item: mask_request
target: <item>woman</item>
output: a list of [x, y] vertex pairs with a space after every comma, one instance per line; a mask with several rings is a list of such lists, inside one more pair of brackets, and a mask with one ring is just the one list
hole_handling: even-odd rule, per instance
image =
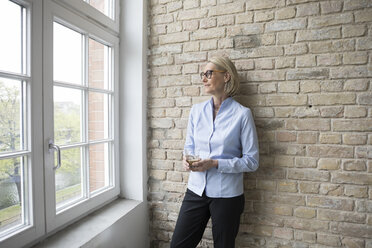
[[234, 65], [227, 57], [220, 57], [210, 60], [200, 75], [204, 86], [205, 92], [212, 95], [210, 100], [193, 106], [189, 116], [185, 149], [199, 152], [201, 160], [189, 166], [184, 156], [183, 163], [184, 168], [190, 172], [187, 191], [182, 204], [171, 243], [172, 248], [189, 248], [196, 247], [202, 237], [209, 218], [212, 217], [212, 231], [215, 248], [233, 248], [240, 224], [240, 216], [244, 209], [243, 172], [254, 172], [258, 167], [259, 156], [257, 136], [254, 121], [250, 110], [232, 99], [239, 87], [238, 75]]

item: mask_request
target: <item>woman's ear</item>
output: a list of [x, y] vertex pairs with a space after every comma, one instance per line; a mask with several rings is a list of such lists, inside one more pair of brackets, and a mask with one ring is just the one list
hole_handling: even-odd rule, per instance
[[231, 80], [231, 76], [229, 72], [227, 71], [224, 76], [224, 79], [225, 83], [229, 82]]

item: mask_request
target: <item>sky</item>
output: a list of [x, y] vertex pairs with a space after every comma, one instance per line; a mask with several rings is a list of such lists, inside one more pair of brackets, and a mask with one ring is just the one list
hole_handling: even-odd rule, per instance
[[[81, 85], [82, 84], [83, 44], [83, 35], [54, 21], [53, 28], [53, 80], [58, 81]], [[22, 7], [14, 2], [5, 0], [0, 0], [0, 29], [2, 36], [0, 39], [0, 71], [15, 73], [22, 73]], [[54, 87], [54, 102], [72, 102], [77, 104], [81, 104], [81, 99], [79, 90], [74, 90], [61, 87]]]
[[19, 28], [21, 25], [21, 7], [9, 1], [0, 0], [0, 28], [2, 36], [0, 39], [0, 70], [5, 71], [10, 71], [20, 73], [21, 71], [21, 33]]
[[[0, 29], [2, 36], [0, 39], [0, 71], [22, 74], [22, 7], [14, 2], [8, 1], [0, 0]], [[57, 23], [54, 23], [54, 79], [56, 80], [79, 84], [81, 84], [81, 75], [82, 71], [81, 67], [82, 61], [82, 35]], [[56, 102], [73, 102], [80, 105], [80, 97], [75, 97], [80, 94], [75, 89], [75, 92], [69, 89], [65, 89], [61, 87], [57, 87], [54, 96]], [[11, 80], [12, 82], [18, 82], [14, 80]], [[2, 79], [4, 81], [10, 81]]]

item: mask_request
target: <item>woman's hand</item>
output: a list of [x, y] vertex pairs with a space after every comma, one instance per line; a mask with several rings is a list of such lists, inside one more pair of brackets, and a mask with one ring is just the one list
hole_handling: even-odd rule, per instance
[[[211, 168], [218, 167], [218, 161], [216, 160], [211, 159], [207, 159], [201, 160], [197, 162], [193, 162], [192, 166], [190, 167], [186, 161], [184, 158], [185, 163], [186, 162], [187, 166], [188, 169], [186, 170], [197, 171], [202, 172], [207, 170]], [[185, 167], [185, 164], [184, 165]]]
[[182, 163], [183, 161], [183, 166], [186, 171], [190, 171], [190, 167], [188, 161], [187, 163], [186, 158], [187, 157], [183, 156], [183, 160]]

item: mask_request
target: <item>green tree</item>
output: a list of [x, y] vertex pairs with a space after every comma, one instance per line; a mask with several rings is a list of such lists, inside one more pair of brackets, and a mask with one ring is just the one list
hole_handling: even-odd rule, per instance
[[[20, 149], [20, 137], [21, 133], [20, 126], [20, 85], [18, 81], [9, 80], [8, 82], [0, 81], [0, 152], [8, 152], [15, 151]], [[16, 185], [20, 201], [21, 197], [20, 167], [20, 160], [17, 158], [8, 159], [0, 160], [0, 180], [6, 178], [11, 178]]]
[[[80, 106], [71, 102], [55, 102], [54, 105], [54, 138], [56, 143], [60, 145], [69, 144], [73, 143], [80, 142], [80, 127], [81, 123], [80, 116]], [[80, 180], [80, 164], [81, 158], [79, 149], [66, 149], [62, 151], [62, 166], [58, 169], [57, 173], [60, 173], [66, 175], [68, 179], [69, 185], [77, 184]]]
[[[0, 81], [0, 153], [15, 151], [21, 149], [21, 136], [23, 131], [21, 129], [21, 106], [20, 85], [19, 81], [8, 80], [10, 81]], [[71, 102], [65, 102], [63, 103], [55, 103], [54, 112], [55, 139], [57, 143], [61, 145], [80, 141], [80, 106]], [[59, 171], [61, 173], [67, 174], [71, 185], [78, 183], [80, 179], [80, 153], [78, 149], [69, 149], [62, 152], [63, 164]], [[0, 160], [0, 181], [9, 178], [16, 184], [19, 200], [21, 199], [21, 191], [20, 158], [12, 158]]]

